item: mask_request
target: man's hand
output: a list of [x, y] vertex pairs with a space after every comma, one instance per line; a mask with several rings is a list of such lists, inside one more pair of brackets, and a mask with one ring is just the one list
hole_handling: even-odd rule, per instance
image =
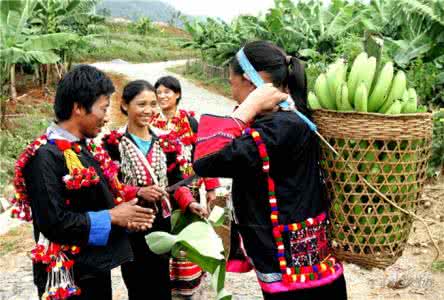
[[152, 202], [159, 201], [162, 197], [167, 195], [167, 193], [160, 187], [156, 185], [153, 185], [149, 186], [140, 188], [137, 194], [137, 196], [141, 197], [144, 200], [148, 202]]
[[128, 228], [129, 228], [131, 223], [133, 227], [134, 226], [139, 227], [151, 228], [152, 224], [154, 220], [155, 216], [152, 209], [143, 207], [136, 205], [138, 199], [135, 199], [128, 202], [120, 204], [109, 210], [111, 218], [111, 223], [118, 226]]
[[216, 194], [215, 190], [211, 190], [206, 192], [207, 205], [211, 204], [210, 203], [215, 201], [217, 197]]
[[127, 225], [128, 230], [136, 232], [145, 231], [149, 230], [148, 229], [152, 228], [152, 224], [147, 225], [145, 224], [136, 223], [132, 222], [128, 222], [128, 227]]
[[191, 212], [201, 217], [202, 218], [207, 218], [208, 216], [208, 211], [203, 207], [202, 207], [200, 203], [194, 201], [190, 203], [188, 207]]

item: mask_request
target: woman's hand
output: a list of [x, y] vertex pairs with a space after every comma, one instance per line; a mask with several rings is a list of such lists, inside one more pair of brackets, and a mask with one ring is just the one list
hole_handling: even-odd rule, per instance
[[241, 120], [246, 123], [250, 122], [256, 116], [259, 114], [272, 111], [279, 103], [288, 98], [288, 94], [281, 92], [278, 88], [274, 87], [271, 83], [267, 83], [251, 92], [248, 96], [239, 106], [233, 114], [233, 117]]
[[160, 187], [156, 185], [153, 185], [149, 186], [140, 188], [137, 194], [137, 196], [141, 197], [144, 200], [148, 202], [152, 202], [159, 201], [162, 197], [167, 195], [167, 193]]
[[191, 212], [201, 217], [202, 218], [207, 218], [208, 216], [208, 211], [199, 203], [194, 201], [190, 203], [188, 207], [190, 211]]
[[214, 190], [210, 190], [206, 192], [206, 194], [207, 204], [208, 204], [216, 200], [217, 196], [216, 195], [216, 191]]

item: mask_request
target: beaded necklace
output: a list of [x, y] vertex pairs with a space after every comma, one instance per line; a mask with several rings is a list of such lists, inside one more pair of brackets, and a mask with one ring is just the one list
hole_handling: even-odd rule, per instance
[[23, 175], [23, 170], [29, 161], [35, 154], [39, 148], [47, 143], [47, 135], [43, 135], [38, 138], [27, 146], [23, 152], [19, 156], [16, 162], [15, 167], [15, 172], [14, 176], [13, 183], [15, 189], [15, 193], [11, 201], [14, 207], [12, 210], [12, 217], [20, 219], [28, 222], [32, 220], [31, 210], [29, 203], [30, 200], [27, 194], [25, 182]]
[[[126, 137], [122, 137], [119, 147], [122, 160], [121, 166], [121, 170], [124, 176], [124, 182], [135, 185], [142, 186], [147, 186], [153, 184], [153, 181], [147, 169], [142, 160], [140, 151], [132, 141]], [[162, 150], [158, 141], [154, 141], [151, 150], [148, 155], [149, 162], [152, 167], [159, 181], [161, 187], [165, 187], [168, 185], [167, 178], [166, 157]]]
[[153, 126], [163, 130], [169, 131], [169, 133], [159, 136], [160, 144], [165, 153], [176, 153], [176, 161], [169, 166], [168, 167], [168, 171], [173, 170], [178, 164], [183, 175], [185, 178], [194, 174], [192, 167], [192, 150], [196, 140], [196, 136], [192, 130], [187, 116], [194, 116], [194, 112], [187, 112], [184, 110], [179, 109], [174, 117], [169, 120], [164, 116], [160, 114], [155, 115], [150, 122]]
[[[129, 138], [123, 135], [123, 132], [114, 130], [104, 137], [104, 141], [109, 144], [117, 147], [120, 154], [121, 161], [120, 168], [125, 183], [135, 186], [148, 186], [154, 184], [164, 188], [168, 186], [167, 167], [167, 162], [165, 154], [161, 148], [159, 140], [154, 140], [148, 155], [144, 155], [133, 141]], [[171, 205], [167, 196], [161, 200], [162, 217], [166, 217], [170, 216], [171, 210]], [[156, 203], [155, 210], [159, 209]]]
[[[14, 185], [16, 192], [12, 201], [14, 207], [12, 211], [12, 217], [28, 221], [32, 220], [30, 205], [31, 200], [28, 196], [25, 181], [23, 177], [24, 168], [35, 155], [39, 148], [49, 142], [55, 145], [63, 153], [69, 173], [62, 178], [68, 190], [76, 190], [89, 187], [98, 184], [100, 180], [98, 175], [93, 167], [85, 168], [79, 160], [78, 155], [81, 151], [81, 146], [77, 143], [64, 140], [48, 140], [47, 135], [43, 135], [26, 147], [17, 160], [15, 167]], [[62, 245], [49, 241], [41, 232], [38, 241], [35, 247], [31, 251], [31, 257], [34, 263], [42, 263], [48, 265], [46, 271], [49, 273], [45, 292], [41, 298], [46, 300], [65, 299], [74, 295], [78, 295], [82, 292], [75, 284], [73, 278], [72, 268], [74, 264], [74, 260], [68, 258], [67, 253], [74, 255], [80, 252], [80, 248], [75, 245]], [[106, 151], [102, 147], [95, 145], [91, 140], [86, 146], [88, 150], [99, 164], [102, 171], [115, 197], [114, 202], [117, 205], [123, 202], [124, 187], [117, 178], [118, 167], [111, 159]], [[65, 204], [70, 206], [70, 200], [66, 199]]]

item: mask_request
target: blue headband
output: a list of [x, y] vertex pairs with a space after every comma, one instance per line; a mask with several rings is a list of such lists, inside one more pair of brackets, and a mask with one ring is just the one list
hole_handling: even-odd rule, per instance
[[251, 64], [248, 59], [243, 50], [243, 48], [241, 48], [236, 55], [236, 57], [242, 69], [248, 76], [252, 82], [256, 87], [260, 87], [261, 86], [265, 83], [258, 73]]
[[[248, 59], [244, 52], [243, 47], [237, 52], [236, 57], [241, 67], [244, 72], [250, 79], [255, 86], [259, 87], [266, 83], [265, 82], [251, 64]], [[297, 110], [293, 110], [309, 127], [312, 131], [316, 132], [318, 127], [312, 122], [304, 115]], [[279, 103], [280, 108], [289, 109], [290, 107], [289, 103], [285, 100]], [[292, 98], [289, 96], [290, 100]]]

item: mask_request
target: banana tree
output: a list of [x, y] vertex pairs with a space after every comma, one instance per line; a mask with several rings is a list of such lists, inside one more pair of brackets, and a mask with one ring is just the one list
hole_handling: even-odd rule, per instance
[[224, 64], [227, 58], [232, 56], [242, 43], [243, 39], [240, 33], [232, 26], [222, 21], [207, 18], [205, 22], [197, 22], [199, 21], [185, 23], [186, 30], [190, 33], [192, 40], [183, 44], [184, 47], [187, 47], [200, 50], [202, 58], [216, 64]]
[[[91, 12], [98, 0], [38, 0], [30, 20], [33, 33], [40, 34], [46, 34], [66, 32], [76, 33], [79, 37], [78, 39], [71, 41], [63, 47], [54, 51], [61, 58], [59, 62], [53, 65], [59, 77], [60, 78], [66, 71], [70, 69], [74, 52], [89, 45], [82, 37], [92, 33], [92, 28], [95, 34], [97, 29], [104, 21], [103, 17], [93, 15]], [[42, 78], [42, 83], [46, 83], [49, 74], [52, 67], [51, 65], [41, 65], [39, 70]], [[103, 31], [103, 27], [100, 29]]]
[[32, 26], [40, 33], [73, 32], [83, 35], [88, 33], [88, 25], [92, 23], [97, 24], [105, 21], [103, 17], [93, 15], [92, 13], [93, 7], [100, 1], [96, 0], [38, 0], [31, 19]]
[[204, 57], [208, 56], [216, 62], [226, 63], [245, 42], [257, 39], [269, 40], [274, 42], [290, 54], [302, 54], [313, 58], [323, 54], [331, 54], [336, 46], [346, 37], [358, 31], [361, 17], [359, 13], [360, 4], [350, 4], [346, 1], [336, 0], [329, 6], [325, 6], [321, 0], [300, 1], [296, 3], [289, 0], [275, 0], [275, 6], [269, 10], [264, 16], [241, 16], [232, 21], [229, 25], [223, 22], [210, 19], [202, 23], [187, 24], [186, 29], [191, 34], [193, 41], [187, 45], [201, 50]]
[[72, 33], [58, 33], [37, 35], [31, 33], [28, 24], [31, 14], [36, 5], [36, 1], [30, 0], [16, 1], [19, 4], [15, 6], [2, 6], [2, 17], [0, 25], [0, 62], [3, 69], [9, 70], [10, 97], [13, 102], [17, 98], [15, 75], [15, 66], [19, 63], [33, 63], [48, 64], [57, 62], [60, 58], [54, 51], [58, 49], [68, 42], [77, 38], [77, 35]]
[[276, 9], [281, 10], [284, 15], [281, 19], [284, 23], [282, 29], [287, 32], [288, 39], [291, 41], [292, 45], [285, 45], [288, 41], [277, 42], [283, 46], [289, 53], [300, 52], [307, 52], [305, 49], [313, 50], [321, 54], [333, 54], [335, 46], [339, 44], [344, 38], [352, 34], [360, 34], [357, 30], [361, 15], [355, 12], [359, 8], [358, 4], [349, 4], [344, 1], [335, 1], [329, 6], [324, 5], [322, 1], [313, 0], [294, 3], [288, 0], [276, 0]]
[[442, 50], [444, 47], [444, 2], [437, 0], [401, 0], [397, 1], [383, 0], [372, 0], [369, 5], [363, 12], [363, 16], [362, 22], [367, 31], [380, 33], [386, 42], [389, 56], [394, 58], [395, 63], [400, 67], [405, 68], [415, 59], [420, 57], [426, 61], [432, 61], [443, 55]]

